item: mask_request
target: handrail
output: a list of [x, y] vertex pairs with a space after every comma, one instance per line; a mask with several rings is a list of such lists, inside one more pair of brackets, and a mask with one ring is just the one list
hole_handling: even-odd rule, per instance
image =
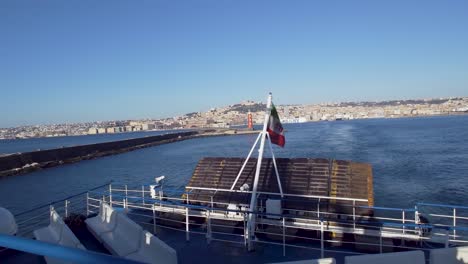
[[[368, 199], [351, 198], [339, 197], [322, 196], [312, 195], [308, 195], [288, 194], [284, 193], [283, 195], [285, 196], [296, 197], [308, 198], [321, 199], [340, 200], [349, 201], [368, 202]], [[193, 187], [187, 186], [184, 188], [188, 189], [197, 190], [202, 190], [226, 192], [248, 193], [253, 193], [250, 191], [231, 190], [227, 189], [207, 188], [201, 187]], [[282, 194], [269, 192], [264, 192], [258, 191], [257, 193], [259, 194], [276, 195], [280, 196]]]
[[416, 211], [414, 208], [400, 208], [386, 207], [368, 206], [359, 206], [357, 205], [354, 207], [358, 208], [375, 209], [380, 210], [397, 211], [413, 212]]
[[[451, 230], [468, 231], [468, 228], [462, 227], [442, 226], [438, 226], [427, 224], [402, 223], [386, 222], [379, 222], [365, 221], [359, 220], [354, 222], [351, 220], [337, 219], [333, 219], [332, 222], [344, 224], [350, 224], [355, 223], [358, 225], [365, 225], [373, 227], [387, 227], [391, 226], [405, 228], [405, 227], [424, 228], [440, 229], [447, 230]], [[154, 202], [166, 205], [180, 206], [192, 209], [209, 210], [218, 210], [221, 208], [214, 208], [203, 206], [186, 204], [177, 202], [175, 203], [170, 203], [158, 199], [146, 198], [145, 199], [146, 202]], [[281, 214], [277, 214], [262, 212], [253, 212], [253, 214], [264, 216], [276, 216], [285, 217]], [[247, 211], [228, 209], [223, 207], [222, 211], [227, 212], [242, 213], [246, 213]], [[407, 209], [401, 209], [393, 208], [381, 207], [378, 209], [385, 209], [399, 211]], [[130, 198], [130, 199], [136, 201], [142, 201], [142, 198], [138, 197]], [[317, 219], [325, 222], [330, 220], [328, 219], [321, 217]], [[125, 196], [117, 195], [113, 195], [114, 197], [125, 198]], [[396, 218], [395, 218], [395, 221], [401, 220]], [[296, 217], [300, 219], [303, 217]], [[412, 211], [409, 208], [408, 211]], [[305, 219], [310, 219], [308, 218], [302, 218]]]
[[[327, 211], [320, 214], [313, 214], [305, 216], [268, 213], [264, 211], [251, 212], [266, 221], [261, 223], [278, 227], [283, 227], [283, 233], [269, 232], [262, 230], [257, 230], [258, 233], [283, 236], [283, 243], [277, 243], [269, 241], [256, 240], [252, 242], [282, 245], [284, 250], [288, 247], [298, 246], [285, 242], [285, 237], [300, 237], [298, 236], [285, 234], [285, 228], [300, 228], [297, 224], [285, 225], [285, 219], [289, 221], [302, 219], [310, 221], [300, 223], [310, 224], [310, 228], [321, 232], [321, 237], [314, 240], [320, 240], [322, 244], [321, 248], [315, 249], [324, 252], [335, 252], [325, 248], [322, 242], [335, 242], [357, 244], [366, 244], [366, 243], [336, 241], [324, 239], [324, 232], [335, 232], [329, 225], [333, 227], [340, 226], [343, 233], [360, 232], [364, 230], [373, 230], [372, 236], [380, 237], [380, 243], [369, 244], [380, 248], [380, 252], [387, 246], [382, 243], [382, 237], [401, 237], [401, 239], [416, 239], [422, 241], [431, 241], [432, 237], [445, 237], [446, 248], [451, 243], [468, 243], [466, 240], [460, 240], [466, 236], [457, 236], [454, 230], [468, 231], [468, 228], [447, 226], [434, 224], [414, 223], [417, 219], [413, 220], [405, 218], [405, 212], [418, 212], [412, 208], [400, 208], [382, 207], [360, 206], [353, 204], [353, 208], [368, 208], [378, 210], [385, 210], [402, 213], [402, 218], [396, 218], [378, 219], [371, 216], [363, 218], [344, 219], [340, 218], [329, 217]], [[212, 227], [221, 227], [225, 225], [213, 224], [209, 219], [225, 215], [229, 212], [241, 213], [231, 220], [245, 221], [245, 216], [249, 211], [234, 209], [228, 209], [223, 206], [215, 207], [196, 205], [190, 204], [190, 200], [174, 201], [169, 197], [160, 197], [150, 198], [146, 196], [141, 197], [137, 195], [130, 197], [118, 193], [113, 195], [113, 204], [118, 204], [119, 199], [123, 199], [118, 206], [122, 205], [126, 208], [153, 210], [153, 231], [157, 227], [186, 232], [186, 239], [190, 240], [190, 234], [206, 234], [208, 241], [216, 241], [221, 239], [212, 236], [213, 234], [226, 235], [235, 235], [231, 233], [212, 231]], [[154, 212], [159, 204], [177, 214], [185, 215], [185, 221], [172, 219], [156, 216]], [[202, 229], [207, 231], [197, 231], [191, 228], [190, 217], [203, 217], [206, 212], [207, 224]], [[158, 224], [159, 220], [163, 220], [181, 224], [179, 229]], [[233, 240], [223, 240], [227, 242], [246, 244], [245, 222], [243, 227], [234, 227], [244, 231], [244, 235], [236, 235], [244, 238], [244, 242]], [[273, 220], [263, 216], [273, 216], [282, 218], [283, 222]], [[399, 248], [429, 250], [426, 248], [419, 248], [400, 246], [393, 246]], [[129, 211], [129, 215], [143, 216], [137, 212]], [[448, 234], [448, 230], [453, 230], [454, 234]], [[432, 230], [431, 235], [427, 233], [427, 229]], [[218, 216], [211, 215], [215, 211]], [[444, 233], [436, 230], [446, 230]], [[149, 224], [145, 221], [140, 224]], [[144, 202], [144, 206], [140, 206]]]
[[445, 230], [451, 230], [468, 231], [468, 227], [460, 227], [445, 225], [444, 226], [427, 224], [422, 224], [404, 223], [406, 224], [387, 222], [382, 222], [382, 225], [385, 226], [405, 227], [410, 227], [425, 228], [429, 228]]
[[[159, 199], [145, 198], [145, 202], [154, 202], [159, 204], [175, 206], [179, 206], [192, 209], [196, 209], [209, 211], [214, 210], [220, 210], [220, 208], [213, 208], [205, 206], [185, 204], [186, 203], [172, 202], [172, 203], [160, 200]], [[382, 226], [385, 222], [376, 222], [358, 220], [354, 222], [357, 224], [366, 225], [377, 227]], [[284, 217], [284, 215], [280, 214], [269, 213], [263, 212], [252, 212], [253, 214], [263, 216], [269, 216]], [[331, 221], [333, 222], [345, 224], [350, 224], [354, 223], [352, 220], [334, 219]], [[223, 208], [222, 211], [224, 212], [245, 213], [249, 211], [246, 211]], [[139, 197], [133, 197], [129, 199], [138, 202], [142, 201], [143, 199]], [[113, 195], [113, 197], [124, 198], [129, 198], [121, 195]], [[320, 216], [319, 221], [330, 221], [327, 219]], [[296, 216], [297, 219], [309, 219], [311, 218], [300, 217]], [[418, 227], [423, 227], [423, 225], [418, 225]], [[396, 222], [401, 219], [395, 219]], [[411, 224], [407, 224], [408, 228]], [[392, 222], [387, 222], [390, 223]]]
[[0, 246], [2, 247], [9, 248], [33, 254], [55, 258], [76, 263], [106, 263], [113, 264], [111, 263], [133, 264], [140, 264], [141, 262], [132, 260], [90, 251], [68, 247], [64, 247], [56, 244], [29, 239], [13, 236], [0, 234]]
[[[403, 213], [403, 218], [396, 218], [394, 219], [390, 218], [385, 222], [378, 222], [358, 220], [328, 219], [330, 218], [323, 219], [321, 216], [321, 221], [328, 221], [345, 224], [355, 224], [363, 226], [384, 227], [393, 226], [405, 229], [406, 227], [411, 228], [427, 228], [438, 229], [453, 230], [468, 231], [468, 228], [444, 225], [441, 226], [424, 224], [416, 224], [412, 221], [404, 218], [404, 212], [417, 212], [417, 208], [398, 208], [373, 206], [357, 205], [351, 205], [355, 208], [364, 208], [378, 210], [401, 212]], [[162, 201], [160, 197], [155, 199], [149, 198], [144, 198], [144, 201], [158, 203], [162, 205], [179, 206], [183, 208], [186, 208], [202, 210], [220, 210], [224, 212], [246, 213], [248, 211], [223, 208], [215, 208], [204, 206], [187, 204], [173, 199], [166, 197], [167, 201]], [[143, 199], [139, 197], [132, 197], [117, 195], [114, 194], [114, 197], [118, 197], [125, 198], [135, 203], [141, 202]], [[436, 206], [454, 208], [468, 208], [463, 206], [455, 206], [423, 203], [419, 203], [420, 205]], [[282, 214], [275, 214], [263, 212], [252, 212], [255, 214], [261, 216], [267, 216], [286, 217]], [[343, 199], [353, 201], [357, 201], [360, 199], [334, 197], [320, 197], [322, 198], [334, 199], [336, 200]], [[321, 198], [318, 196], [294, 195], [289, 195], [291, 196], [315, 198]], [[187, 189], [205, 189], [216, 190], [212, 188], [187, 187]], [[245, 191], [240, 191], [235, 190], [232, 192], [250, 193]], [[232, 191], [231, 190], [217, 189], [216, 191]], [[406, 220], [414, 223], [405, 223]], [[265, 193], [262, 194], [276, 194], [274, 193]], [[140, 190], [136, 190], [134, 191], [143, 192]], [[319, 199], [318, 203], [323, 202]], [[401, 221], [403, 223], [394, 223]], [[304, 219], [311, 219], [308, 217]], [[296, 217], [297, 218], [303, 218], [301, 217]]]
[[83, 192], [69, 196], [65, 198], [51, 202], [50, 203], [34, 207], [34, 208], [24, 211], [14, 215], [15, 217], [15, 218], [22, 215], [35, 211], [35, 210], [43, 208], [48, 207], [53, 204], [65, 201], [70, 199], [87, 193], [87, 192], [95, 190], [103, 187], [112, 183], [112, 181], [111, 181], [107, 183], [93, 188]]
[[[242, 213], [246, 213], [248, 211], [242, 210], [231, 209], [223, 208], [214, 208], [206, 206], [198, 205], [194, 205], [183, 203], [179, 201], [164, 201], [160, 199], [144, 198], [145, 202], [150, 203], [155, 203], [163, 205], [175, 206], [179, 206], [184, 208], [213, 211], [214, 210], [221, 210], [224, 212]], [[135, 202], [141, 202], [144, 200], [140, 197], [130, 197], [122, 195], [117, 194], [113, 194], [113, 197], [116, 198], [126, 199]], [[277, 214], [262, 212], [252, 212], [253, 214], [261, 216], [269, 216], [284, 217], [284, 214]], [[353, 223], [360, 224], [370, 224], [376, 226], [376, 222], [371, 222], [359, 220]], [[350, 224], [354, 222], [352, 221], [333, 219], [332, 223], [333, 222], [342, 223], [348, 223]], [[308, 220], [311, 217], [300, 217], [296, 216], [295, 218]], [[402, 219], [395, 218], [394, 221], [399, 221]], [[395, 211], [402, 211], [399, 209]]]
[[[323, 239], [323, 232], [328, 230], [323, 230], [323, 226], [327, 223], [341, 223], [345, 227], [355, 224], [354, 228], [358, 228], [372, 230], [379, 230], [383, 231], [385, 236], [397, 234], [401, 234], [405, 235], [405, 229], [406, 227], [406, 235], [417, 236], [419, 233], [420, 239], [430, 239], [420, 234], [421, 229], [446, 230], [454, 230], [454, 235], [449, 235], [446, 231], [447, 241], [456, 241], [455, 238], [459, 237], [464, 238], [464, 236], [456, 236], [455, 230], [468, 231], [468, 227], [460, 227], [444, 225], [405, 223], [404, 212], [416, 212], [418, 209], [412, 209], [384, 207], [379, 207], [356, 205], [345, 205], [357, 208], [366, 208], [378, 210], [385, 210], [398, 212], [403, 212], [403, 221], [399, 223], [402, 219], [394, 218], [384, 222], [380, 221], [368, 221], [371, 220], [376, 220], [371, 217], [367, 220], [359, 219], [338, 219], [330, 218], [325, 215], [315, 218], [314, 214], [306, 217], [296, 216], [289, 216], [282, 214], [276, 214], [260, 211], [252, 213], [261, 216], [278, 216], [283, 218], [283, 228], [297, 228], [297, 226], [285, 226], [284, 219], [290, 220], [295, 219], [319, 220], [320, 222], [313, 228], [317, 228], [318, 224], [322, 225], [322, 241], [329, 242]], [[94, 197], [102, 194], [113, 198], [108, 200], [113, 204], [123, 203], [121, 199], [125, 199], [122, 206], [130, 208], [140, 208], [146, 210], [153, 210], [159, 204], [164, 206], [171, 207], [176, 210], [184, 209], [187, 217], [185, 221], [167, 220], [182, 223], [186, 223], [186, 226], [190, 226], [189, 221], [189, 217], [203, 215], [203, 212], [208, 212], [209, 219], [209, 212], [217, 211], [224, 212], [234, 212], [244, 214], [249, 212], [244, 210], [229, 209], [221, 207], [215, 208], [202, 205], [197, 205], [171, 200], [172, 197], [163, 197], [151, 198], [146, 195], [147, 191], [137, 190], [143, 193], [142, 197], [129, 197], [126, 195], [111, 193], [112, 189], [106, 190], [97, 190], [112, 183], [112, 181], [108, 183], [78, 194], [73, 195], [63, 199], [17, 214], [17, 216], [57, 203], [67, 200], [92, 191]], [[33, 240], [33, 242], [44, 243], [37, 246], [33, 244], [24, 247], [25, 250], [15, 248], [9, 237], [7, 237], [8, 241], [7, 247], [35, 254], [50, 256], [56, 258], [60, 258], [67, 261], [71, 261], [83, 263], [130, 263], [129, 260], [113, 257], [107, 260], [94, 258], [93, 254], [98, 254], [97, 258], [102, 257], [103, 254], [87, 252], [77, 249], [63, 250], [63, 247]], [[418, 205], [425, 206], [434, 206], [454, 208], [468, 208], [463, 206], [455, 206], [436, 204], [418, 203]], [[178, 230], [190, 233], [197, 233], [195, 230]], [[218, 240], [211, 237], [211, 228], [207, 225], [205, 228], [210, 231], [210, 239]], [[2, 241], [2, 236], [0, 236], [0, 246], [4, 246], [5, 241]], [[434, 234], [438, 236], [445, 232], [432, 232]], [[283, 242], [283, 244], [277, 243], [278, 245], [289, 246], [293, 246]], [[155, 216], [153, 211], [153, 219], [164, 219]], [[339, 200], [339, 197], [327, 197], [331, 199]], [[283, 237], [295, 237], [283, 233]], [[137, 206], [143, 202], [147, 203], [143, 206]], [[158, 225], [154, 220], [153, 228]], [[274, 235], [282, 235], [279, 233], [270, 233]], [[112, 257], [104, 254], [104, 258]], [[25, 242], [32, 242], [31, 241], [20, 241], [20, 243]], [[261, 243], [268, 243], [264, 241], [257, 241]], [[454, 240], [449, 240], [451, 236]], [[237, 241], [227, 241], [235, 243]], [[330, 250], [323, 249], [325, 252]], [[321, 214], [327, 214], [325, 211]], [[348, 230], [343, 232], [352, 232]], [[212, 232], [214, 235], [218, 232]], [[265, 223], [270, 224], [267, 220]], [[373, 245], [379, 246], [378, 243]], [[145, 206], [153, 206], [152, 208]], [[282, 209], [288, 210], [286, 207]], [[120, 208], [120, 205], [115, 206]], [[309, 222], [315, 224], [316, 222]], [[167, 198], [168, 200], [162, 200]], [[261, 231], [267, 234], [267, 232]], [[382, 237], [382, 231], [380, 236]]]
[[436, 226], [428, 224], [422, 224], [404, 223], [405, 224], [400, 223], [386, 222], [381, 222], [382, 227], [403, 227], [401, 228], [407, 227], [424, 228], [435, 228]]
[[452, 208], [463, 209], [468, 209], [468, 206], [449, 205], [443, 204], [424, 203], [417, 203], [418, 207], [420, 205], [425, 206], [442, 207], [446, 208], [450, 208], [454, 209]]
[[[386, 207], [364, 206], [360, 206], [356, 205], [355, 208], [359, 208], [374, 209], [378, 210], [399, 211], [412, 212], [416, 211], [415, 209], [411, 208], [396, 208]], [[156, 201], [157, 203], [166, 204], [185, 206], [188, 205], [184, 203], [180, 203], [179, 201], [171, 201], [175, 200], [169, 197], [165, 197], [165, 199], [172, 200], [170, 201], [173, 203], [168, 203], [159, 199], [149, 198], [145, 198], [146, 203], [147, 202]], [[133, 196], [126, 196], [117, 194], [113, 194], [113, 197], [124, 198], [135, 201], [141, 201], [142, 199], [141, 197]], [[208, 208], [205, 206], [190, 205], [186, 207], [193, 208], [210, 209], [213, 209], [210, 207]], [[235, 212], [240, 212], [245, 213], [245, 211], [223, 209], [224, 211]], [[280, 214], [277, 215], [273, 214], [269, 214], [267, 215], [272, 215], [279, 216]], [[394, 220], [402, 220], [400, 219], [394, 218], [396, 219]], [[176, 200], [181, 200], [182, 202], [182, 199], [178, 199]], [[286, 195], [288, 194], [283, 194]], [[351, 206], [353, 205], [348, 205]], [[325, 213], [327, 212], [322, 212]], [[260, 214], [262, 213], [257, 213]]]

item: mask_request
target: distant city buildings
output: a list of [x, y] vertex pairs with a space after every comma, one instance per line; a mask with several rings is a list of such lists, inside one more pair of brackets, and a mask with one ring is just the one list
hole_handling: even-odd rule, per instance
[[88, 134], [93, 135], [94, 134], [98, 134], [99, 132], [98, 133], [98, 128], [92, 127], [93, 128], [89, 128], [88, 133]]
[[[224, 128], [247, 125], [247, 113], [251, 111], [253, 123], [261, 124], [264, 118], [265, 104], [251, 101], [245, 101], [238, 104], [217, 108], [213, 108], [205, 112], [195, 112], [175, 117], [160, 119], [113, 121], [67, 124], [26, 126], [11, 128], [0, 128], [0, 139], [67, 136], [76, 135], [88, 135], [169, 129], [212, 128]], [[305, 105], [280, 105], [276, 106], [283, 123], [301, 123], [305, 122], [361, 119], [372, 118], [392, 118], [422, 116], [443, 115], [468, 113], [468, 97], [460, 98], [447, 98], [416, 100], [401, 100], [374, 102], [352, 102]]]

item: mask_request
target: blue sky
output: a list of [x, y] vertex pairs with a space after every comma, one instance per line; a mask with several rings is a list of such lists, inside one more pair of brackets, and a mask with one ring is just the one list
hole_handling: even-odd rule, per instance
[[218, 0], [184, 1], [165, 0], [157, 1], [82, 1], [40, 1], [2, 0], [0, 7], [0, 127], [34, 124], [166, 117], [235, 103], [247, 99], [264, 100], [268, 91], [273, 91], [275, 104], [461, 96], [468, 96], [468, 0], [416, 1], [333, 1], [222, 1]]

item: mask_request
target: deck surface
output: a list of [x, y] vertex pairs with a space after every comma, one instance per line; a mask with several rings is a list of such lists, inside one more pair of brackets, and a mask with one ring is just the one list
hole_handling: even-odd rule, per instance
[[[332, 160], [316, 158], [278, 158], [276, 160], [280, 177], [283, 193], [298, 195], [307, 195], [364, 199], [369, 202], [359, 202], [355, 204], [373, 206], [372, 168], [370, 164], [338, 160]], [[204, 190], [193, 190], [192, 187], [199, 188], [230, 189], [246, 158], [224, 158], [208, 157], [200, 160], [187, 187], [190, 192], [190, 199], [210, 202], [213, 196], [213, 202], [243, 204], [249, 204], [250, 198], [250, 193], [234, 193]], [[265, 158], [262, 163], [259, 180], [258, 191], [263, 192], [279, 193], [279, 187], [272, 158]], [[238, 191], [243, 184], [248, 184], [252, 189], [257, 162], [257, 158], [251, 158], [247, 163], [234, 188]], [[315, 199], [293, 198], [289, 197], [283, 204], [284, 208], [303, 210], [310, 209], [311, 204], [317, 204]], [[351, 203], [338, 200], [322, 200], [321, 209], [334, 212], [349, 212], [350, 208], [345, 206]], [[268, 198], [268, 194], [263, 196], [264, 200]]]

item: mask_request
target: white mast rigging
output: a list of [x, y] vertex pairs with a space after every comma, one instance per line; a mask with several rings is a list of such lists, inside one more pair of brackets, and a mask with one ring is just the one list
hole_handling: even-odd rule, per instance
[[265, 113], [265, 117], [263, 127], [249, 153], [230, 190], [232, 191], [240, 177], [258, 142], [260, 139], [260, 145], [258, 151], [259, 152], [258, 156], [257, 163], [253, 185], [248, 217], [247, 228], [247, 232], [248, 246], [249, 250], [253, 250], [251, 241], [254, 237], [255, 229], [256, 212], [257, 200], [257, 192], [258, 184], [262, 162], [265, 143], [265, 139], [268, 138], [271, 153], [276, 176], [278, 183], [281, 196], [283, 198], [283, 192], [276, 163], [275, 157], [273, 151], [271, 140], [268, 134], [267, 130], [272, 108], [272, 95], [273, 94], [269, 93], [267, 104], [267, 108]]

